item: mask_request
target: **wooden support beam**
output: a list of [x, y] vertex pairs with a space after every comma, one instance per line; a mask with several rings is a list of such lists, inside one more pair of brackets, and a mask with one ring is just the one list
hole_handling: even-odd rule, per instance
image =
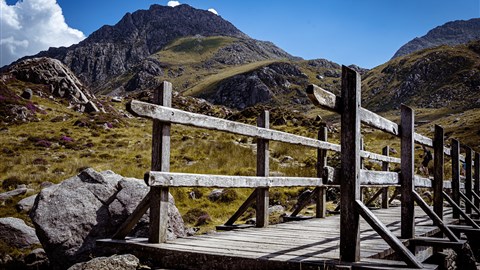
[[401, 185], [402, 183], [401, 194], [401, 238], [413, 238], [415, 235], [415, 228], [414, 201], [412, 197], [412, 193], [414, 190], [414, 110], [402, 104], [401, 109]]
[[367, 206], [368, 206], [376, 200], [383, 192], [383, 188], [380, 188], [365, 204]]
[[[472, 150], [470, 147], [466, 146], [464, 148], [466, 153], [465, 158], [465, 177], [466, 175], [465, 184], [465, 194], [466, 198], [470, 201], [472, 201], [472, 154]], [[466, 204], [466, 211], [467, 215], [472, 213], [472, 208], [470, 204]]]
[[[470, 207], [471, 211], [473, 209], [479, 216], [480, 214], [480, 210], [474, 205], [473, 201], [468, 198], [463, 192], [459, 192], [460, 196], [464, 201], [466, 206]], [[471, 212], [469, 213], [467, 211], [467, 214], [472, 214]]]
[[[256, 227], [267, 227], [269, 220], [268, 221], [269, 215], [268, 211], [269, 203], [269, 191], [268, 187], [261, 187], [257, 188], [256, 209]], [[262, 177], [269, 177], [269, 140], [263, 139], [257, 139], [257, 167], [256, 175]], [[269, 111], [265, 111], [257, 118], [257, 123], [258, 127], [268, 129], [269, 127]]]
[[360, 214], [375, 231], [388, 243], [403, 260], [408, 266], [418, 268], [423, 268], [422, 262], [418, 261], [414, 254], [411, 253], [396, 236], [391, 233], [385, 225], [359, 200], [356, 200], [355, 205], [357, 210]]
[[472, 192], [473, 198], [474, 196], [474, 201], [480, 201], [480, 194], [479, 196], [476, 192]]
[[456, 202], [445, 192], [443, 192], [444, 197], [452, 207], [454, 210], [454, 211], [456, 210], [460, 217], [461, 216], [462, 216], [468, 224], [474, 228], [479, 229], [480, 229], [480, 226], [464, 212]]
[[116, 232], [112, 237], [112, 239], [121, 240], [125, 239], [125, 238], [136, 225], [141, 218], [146, 213], [150, 206], [150, 193], [147, 193], [147, 194], [137, 206], [133, 212], [128, 217], [124, 223], [120, 226]]
[[166, 123], [179, 124], [196, 127], [227, 132], [233, 134], [241, 135], [263, 139], [317, 148], [340, 152], [340, 145], [321, 141], [315, 139], [279, 131], [265, 128], [258, 127], [246, 124], [214, 117], [184, 111], [135, 100], [131, 100], [127, 105], [127, 110], [134, 115], [158, 120]]
[[237, 220], [237, 219], [241, 217], [245, 212], [255, 201], [257, 197], [256, 192], [256, 190], [254, 190], [247, 199], [224, 225], [227, 226], [232, 226]]
[[415, 246], [429, 246], [437, 248], [445, 249], [446, 248], [455, 249], [453, 250], [460, 251], [465, 245], [466, 241], [462, 240], [457, 242], [453, 242], [442, 238], [424, 237], [420, 237], [418, 238], [410, 239], [408, 244]]
[[297, 207], [295, 209], [291, 214], [290, 217], [295, 217], [299, 214], [302, 209], [306, 207], [309, 203], [318, 193], [318, 189], [320, 189], [320, 187], [316, 187], [307, 197], [304, 197], [302, 201], [298, 201], [297, 203]]
[[435, 214], [441, 219], [443, 219], [443, 192], [444, 170], [444, 131], [441, 126], [435, 125], [434, 146], [434, 166], [433, 197], [433, 206]]
[[[452, 198], [454, 203], [455, 201], [455, 204], [460, 205], [460, 194], [459, 196], [460, 188], [460, 174], [459, 165], [460, 145], [458, 140], [452, 139], [451, 142], [451, 151], [452, 173]], [[457, 209], [454, 209], [453, 214], [453, 218], [458, 219], [460, 214]]]
[[416, 191], [413, 191], [412, 194], [413, 197], [416, 202], [422, 209], [432, 220], [434, 224], [435, 225], [439, 227], [443, 234], [445, 234], [449, 240], [455, 242], [459, 242], [459, 240], [453, 233], [446, 225], [443, 221], [426, 203]]
[[[388, 198], [388, 193], [389, 189], [388, 187], [384, 187], [383, 189], [382, 187], [382, 197], [381, 201], [382, 203], [382, 208], [386, 209], [387, 208], [389, 207]], [[385, 146], [382, 150], [382, 154], [385, 156], [389, 156], [390, 154], [390, 148], [389, 146]], [[385, 171], [389, 171], [389, 163], [387, 162], [382, 162], [382, 170]]]
[[360, 117], [359, 113], [361, 97], [361, 84], [360, 75], [352, 69], [342, 65], [342, 101], [341, 130], [341, 162], [342, 166], [340, 192], [341, 197], [340, 202], [340, 261], [355, 262], [360, 260], [360, 231], [359, 214], [356, 208], [356, 200], [360, 200], [360, 135]]
[[157, 187], [208, 187], [231, 188], [257, 188], [280, 187], [299, 187], [322, 186], [324, 181], [320, 178], [288, 177], [279, 177], [239, 176], [216, 175], [202, 174], [176, 173], [168, 172], [162, 172], [150, 171], [147, 177], [148, 182], [150, 186]]
[[[326, 187], [317, 187], [315, 196], [316, 200], [316, 218], [326, 218]], [[321, 179], [323, 172], [323, 168], [327, 166], [327, 150], [317, 149], [317, 162], [316, 167], [317, 177]], [[327, 142], [328, 138], [328, 131], [325, 123], [322, 123], [318, 132], [318, 140]]]
[[[150, 228], [149, 243], [159, 243], [166, 242], [167, 238], [168, 217], [169, 189], [168, 187], [151, 187], [150, 204]], [[168, 172], [170, 169], [170, 131], [171, 125], [167, 123], [162, 123], [161, 121], [154, 119], [153, 121], [152, 138], [152, 156], [151, 171], [157, 171]], [[167, 107], [171, 107], [172, 89], [172, 84], [168, 82], [164, 81], [161, 86], [154, 90], [154, 94], [153, 103]]]
[[[474, 177], [473, 194], [472, 194], [475, 198], [474, 197], [475, 206], [478, 208], [480, 208], [480, 197], [478, 197], [479, 194], [480, 196], [480, 153], [476, 152], [475, 151], [474, 168], [475, 172]], [[476, 198], [475, 195], [477, 195], [478, 196]]]

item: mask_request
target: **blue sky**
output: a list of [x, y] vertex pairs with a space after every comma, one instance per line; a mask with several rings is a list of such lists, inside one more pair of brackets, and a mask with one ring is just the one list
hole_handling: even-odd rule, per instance
[[[324, 58], [343, 64], [356, 64], [363, 67], [371, 68], [388, 61], [399, 47], [413, 38], [426, 34], [430, 29], [453, 20], [476, 18], [480, 17], [480, 0], [460, 0], [454, 1], [434, 0], [405, 0], [401, 1], [387, 0], [335, 0], [273, 1], [267, 0], [259, 1], [245, 0], [241, 1], [199, 0], [184, 0], [178, 2], [202, 9], [214, 8], [225, 19], [253, 38], [271, 41], [291, 54], [307, 59]], [[114, 25], [127, 12], [133, 12], [139, 9], [147, 9], [152, 4], [167, 5], [167, 1], [137, 0], [84, 0], [80, 1], [57, 0], [69, 29], [57, 32], [58, 38], [50, 38], [60, 42], [62, 33], [66, 33], [72, 37], [65, 40], [66, 44], [80, 38], [77, 32], [72, 32], [69, 28], [81, 31], [86, 37], [104, 24]], [[53, 0], [23, 0], [33, 2], [56, 2]], [[6, 5], [14, 5], [17, 1], [7, 0]], [[21, 44], [22, 39], [11, 41], [11, 44]], [[7, 7], [1, 16], [7, 18]], [[6, 36], [8, 31], [4, 30], [2, 41]], [[35, 12], [25, 8], [26, 12]], [[2, 56], [4, 59], [4, 51], [2, 47]]]

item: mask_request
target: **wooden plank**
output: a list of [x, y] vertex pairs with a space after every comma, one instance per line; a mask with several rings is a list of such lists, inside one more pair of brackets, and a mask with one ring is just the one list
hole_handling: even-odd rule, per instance
[[414, 201], [412, 197], [412, 192], [414, 189], [414, 113], [412, 109], [402, 104], [401, 109], [401, 173], [401, 219], [402, 226], [401, 235], [402, 238], [413, 238], [415, 234], [414, 218]]
[[[168, 211], [168, 199], [169, 191], [168, 187], [158, 187], [160, 188], [151, 187], [150, 204], [150, 230], [149, 243], [158, 243], [165, 242], [167, 237]], [[151, 169], [155, 171], [161, 171], [168, 172], [170, 169], [170, 129], [171, 125], [167, 123], [163, 123], [158, 120], [153, 120], [152, 137], [152, 158]], [[171, 107], [172, 87], [171, 83], [164, 81], [160, 87], [156, 88], [154, 92], [153, 103], [162, 105], [166, 107]]]
[[164, 122], [178, 124], [227, 132], [229, 133], [264, 139], [272, 141], [276, 141], [317, 148], [339, 152], [341, 147], [336, 144], [320, 141], [315, 139], [287, 133], [270, 129], [262, 128], [250, 125], [227, 120], [204, 115], [187, 112], [181, 110], [160, 106], [135, 100], [133, 100], [127, 104], [128, 111], [134, 115], [158, 120]]
[[276, 177], [270, 176], [266, 177], [250, 176], [235, 176], [219, 175], [197, 174], [182, 173], [162, 172], [150, 171], [147, 176], [149, 185], [153, 187], [157, 186], [172, 187], [221, 187], [244, 188], [271, 187], [299, 187], [322, 186], [324, 181], [320, 178], [288, 177]]
[[[472, 195], [476, 198], [474, 199], [475, 203], [476, 208], [480, 208], [480, 197], [477, 196], [480, 194], [480, 153], [476, 152], [475, 153], [474, 166], [475, 172], [474, 177], [473, 190]], [[476, 197], [474, 196], [477, 195]]]
[[[381, 200], [382, 204], [382, 208], [386, 209], [389, 207], [388, 198], [388, 192], [389, 188], [388, 187], [384, 187], [383, 189], [382, 187], [382, 198]], [[382, 154], [385, 156], [389, 156], [390, 151], [390, 147], [389, 146], [385, 146], [382, 150]], [[382, 162], [382, 170], [388, 172], [389, 170], [389, 162], [384, 162], [386, 161]]]
[[[452, 179], [452, 183], [451, 181], [452, 189], [452, 196], [453, 202], [458, 205], [460, 204], [460, 194], [459, 196], [460, 188], [460, 178], [459, 161], [459, 157], [460, 145], [458, 140], [452, 139], [451, 141], [451, 145]], [[460, 214], [454, 206], [454, 208], [453, 217], [458, 219]]]
[[422, 238], [414, 238], [409, 240], [409, 243], [414, 246], [430, 246], [438, 248], [447, 248], [454, 249], [458, 251], [462, 249], [467, 241], [461, 240], [463, 241], [454, 242], [440, 238], [424, 237], [420, 237]]
[[[452, 231], [448, 229], [448, 228], [443, 221], [443, 219], [441, 218], [433, 211], [430, 208], [416, 191], [413, 191], [412, 194], [413, 198], [422, 209], [432, 220], [434, 224], [440, 228], [443, 233], [447, 236], [449, 240], [455, 242], [459, 242], [459, 239], [454, 235]], [[442, 215], [443, 217], [443, 212]]]
[[341, 163], [342, 165], [340, 191], [340, 203], [341, 207], [340, 222], [340, 260], [350, 262], [360, 261], [360, 229], [359, 214], [355, 205], [356, 200], [360, 200], [360, 140], [361, 136], [360, 131], [361, 128], [359, 111], [361, 98], [361, 84], [360, 75], [352, 69], [342, 65], [342, 107], [343, 109], [341, 117]]
[[122, 224], [118, 229], [114, 235], [113, 234], [112, 239], [116, 239], [118, 240], [125, 239], [125, 238], [135, 226], [142, 217], [150, 207], [150, 193], [147, 193], [147, 194], [141, 201], [137, 206], [135, 209]]
[[[464, 149], [466, 153], [466, 157], [465, 164], [466, 168], [465, 169], [465, 177], [466, 175], [465, 184], [465, 194], [466, 198], [470, 201], [472, 201], [472, 150], [470, 147], [466, 146], [465, 145]], [[472, 213], [472, 208], [470, 204], [466, 204], [466, 211], [467, 215]]]
[[254, 190], [247, 199], [239, 208], [230, 218], [224, 225], [226, 226], [230, 226], [234, 225], [234, 224], [238, 218], [240, 218], [245, 212], [253, 203], [256, 199], [257, 195], [256, 194], [256, 190]]
[[[315, 85], [309, 85], [306, 91], [308, 96], [314, 105], [318, 107], [339, 113], [342, 113], [342, 98], [336, 96], [332, 93], [325, 90]], [[370, 111], [360, 107], [359, 110], [359, 116], [362, 122], [367, 125], [384, 131], [394, 135], [398, 136], [399, 133], [397, 124]]]
[[433, 193], [433, 206], [435, 214], [441, 219], [443, 219], [443, 192], [444, 170], [444, 131], [441, 126], [435, 125], [434, 146], [434, 170]]
[[367, 206], [368, 206], [372, 203], [382, 194], [383, 194], [383, 188], [380, 188], [365, 204]]
[[476, 222], [469, 217], [460, 207], [447, 193], [443, 192], [444, 197], [452, 207], [454, 210], [453, 214], [457, 213], [465, 219], [468, 224], [474, 228], [479, 229], [480, 229], [480, 226], [476, 224]]
[[[315, 195], [316, 207], [316, 218], [326, 218], [326, 187], [318, 187], [313, 191], [317, 193]], [[327, 150], [317, 149], [317, 161], [316, 168], [317, 178], [321, 178], [323, 173], [323, 169], [327, 164]], [[320, 127], [318, 134], [318, 140], [327, 142], [328, 138], [328, 132], [325, 122]]]
[[366, 151], [361, 151], [361, 153], [360, 153], [362, 158], [365, 158], [378, 161], [392, 163], [400, 164], [401, 162], [401, 158], [391, 157], [387, 155], [382, 155]]
[[[262, 187], [257, 188], [256, 207], [256, 227], [267, 227], [269, 220], [268, 221], [269, 215], [268, 211], [269, 203], [269, 192], [268, 188]], [[256, 171], [256, 175], [260, 177], [265, 177], [269, 176], [269, 141], [265, 139], [257, 139], [257, 156]], [[265, 111], [257, 118], [257, 127], [269, 129], [269, 111]]]
[[[399, 185], [399, 174], [395, 172], [374, 171], [366, 170], [360, 170], [360, 185]], [[341, 181], [340, 175], [342, 170], [334, 168], [328, 166], [324, 168], [323, 175], [322, 179], [324, 184], [335, 185], [339, 185]]]
[[360, 214], [377, 233], [390, 245], [403, 260], [408, 266], [419, 268], [423, 267], [422, 263], [417, 260], [414, 254], [409, 251], [398, 238], [394, 236], [382, 222], [359, 200], [356, 200], [356, 206], [357, 210]]

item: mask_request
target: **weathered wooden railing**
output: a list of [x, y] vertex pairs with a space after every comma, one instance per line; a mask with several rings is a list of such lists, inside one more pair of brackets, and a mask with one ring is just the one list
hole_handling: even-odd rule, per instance
[[[220, 228], [227, 229], [238, 227], [234, 223], [252, 204], [256, 204], [256, 227], [268, 227], [269, 187], [311, 186], [316, 187], [307, 201], [316, 198], [317, 210], [316, 217], [325, 217], [325, 187], [339, 185], [341, 193], [340, 260], [349, 262], [358, 261], [360, 252], [359, 237], [359, 216], [363, 217], [399, 255], [410, 266], [419, 268], [423, 265], [415, 257], [409, 249], [380, 222], [360, 199], [360, 186], [373, 186], [382, 188], [382, 206], [388, 207], [388, 187], [393, 186], [400, 190], [402, 204], [401, 231], [401, 238], [410, 239], [412, 243], [426, 245], [434, 242], [446, 245], [460, 241], [448, 226], [443, 223], [443, 199], [448, 200], [454, 209], [457, 217], [461, 215], [470, 226], [468, 230], [480, 228], [468, 214], [472, 209], [479, 213], [479, 155], [475, 154], [475, 187], [472, 191], [472, 151], [467, 148], [466, 157], [460, 155], [458, 141], [452, 140], [452, 149], [444, 146], [443, 128], [435, 126], [435, 139], [431, 139], [414, 132], [414, 111], [406, 106], [402, 106], [401, 125], [397, 124], [365, 109], [360, 106], [360, 76], [353, 70], [343, 66], [342, 75], [342, 96], [338, 97], [314, 85], [307, 87], [307, 93], [314, 104], [322, 108], [341, 114], [341, 145], [327, 142], [326, 127], [320, 127], [318, 139], [309, 138], [274, 130], [269, 128], [269, 115], [266, 111], [259, 116], [257, 126], [249, 125], [171, 108], [171, 83], [165, 82], [154, 93], [154, 104], [132, 100], [126, 108], [134, 115], [153, 119], [152, 166], [150, 172], [145, 175], [145, 179], [151, 190], [113, 237], [115, 239], [123, 239], [150, 207], [150, 232], [149, 243], [160, 243], [166, 241], [169, 187], [221, 187], [256, 188], [233, 216]], [[257, 176], [237, 176], [173, 173], [169, 172], [170, 156], [170, 127], [172, 123], [220, 131], [257, 138]], [[275, 141], [317, 148], [317, 177], [312, 178], [300, 177], [269, 177], [269, 141]], [[381, 154], [360, 150], [360, 137], [361, 123], [399, 137], [401, 141], [401, 159], [389, 156], [387, 147]], [[418, 203], [449, 240], [415, 239], [414, 214], [414, 203]], [[414, 175], [414, 142], [434, 149], [434, 181]], [[444, 182], [444, 154], [451, 156], [452, 164], [457, 164], [461, 161], [465, 161], [467, 166], [464, 195], [460, 190], [460, 172], [458, 166], [452, 165], [452, 180]], [[415, 190], [415, 187], [434, 188], [434, 206], [432, 211]], [[382, 161], [382, 171], [372, 171], [360, 169], [360, 158]], [[327, 166], [327, 151], [341, 152], [341, 169], [335, 169]], [[390, 163], [401, 164], [401, 173], [391, 172], [387, 169]], [[301, 202], [291, 215], [295, 217], [306, 204]], [[466, 212], [459, 207], [461, 197], [469, 207]], [[457, 233], [467, 229], [456, 226], [451, 228]], [[444, 188], [452, 189], [452, 198], [444, 192]]]

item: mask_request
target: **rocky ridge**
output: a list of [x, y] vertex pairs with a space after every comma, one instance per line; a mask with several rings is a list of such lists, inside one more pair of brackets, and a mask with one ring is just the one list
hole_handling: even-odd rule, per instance
[[469, 43], [468, 42], [480, 39], [480, 19], [478, 18], [467, 20], [459, 20], [446, 23], [431, 30], [424, 36], [415, 38], [404, 45], [395, 53], [392, 59], [412, 53], [420, 50], [443, 45], [450, 45], [450, 46]]

